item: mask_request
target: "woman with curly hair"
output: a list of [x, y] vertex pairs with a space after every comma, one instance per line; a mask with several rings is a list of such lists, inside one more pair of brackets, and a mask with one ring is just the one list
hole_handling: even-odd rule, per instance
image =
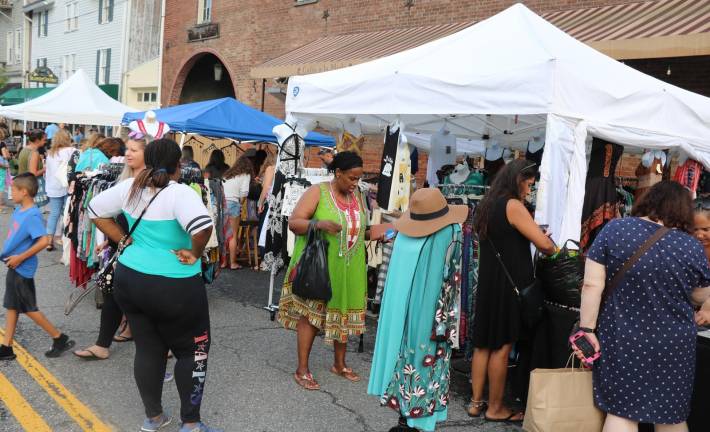
[[[601, 351], [601, 357], [594, 362], [593, 383], [595, 405], [607, 414], [604, 431], [636, 432], [638, 423], [653, 423], [660, 432], [686, 431], [694, 380], [696, 337], [693, 304], [700, 306], [710, 295], [710, 270], [703, 247], [691, 234], [694, 228], [692, 203], [689, 192], [678, 183], [663, 181], [653, 186], [634, 206], [631, 217], [613, 220], [600, 232], [588, 253], [581, 304], [580, 327], [596, 351]], [[649, 239], [656, 240], [624, 274], [614, 286], [611, 281], [630, 259]]]

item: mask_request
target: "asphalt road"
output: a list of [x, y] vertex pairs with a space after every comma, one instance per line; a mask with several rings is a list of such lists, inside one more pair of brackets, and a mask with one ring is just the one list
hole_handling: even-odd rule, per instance
[[[365, 352], [357, 353], [357, 340], [349, 345], [348, 364], [363, 376], [363, 382], [353, 384], [328, 372], [332, 359], [332, 351], [319, 337], [314, 344], [311, 368], [322, 387], [322, 391], [308, 392], [301, 389], [292, 380], [295, 363], [295, 333], [282, 329], [262, 308], [267, 301], [268, 275], [247, 270], [226, 271], [208, 288], [212, 328], [212, 341], [207, 383], [202, 408], [203, 419], [209, 424], [230, 431], [257, 431], [270, 432], [293, 431], [316, 432], [334, 431], [373, 432], [386, 431], [397, 422], [397, 414], [388, 408], [380, 407], [376, 398], [365, 394], [372, 355], [375, 322], [371, 321], [370, 330], [365, 339]], [[0, 431], [12, 432], [25, 430], [78, 431], [138, 431], [145, 415], [133, 378], [133, 343], [114, 344], [109, 361], [84, 362], [69, 353], [57, 359], [48, 359], [42, 354], [51, 344], [49, 337], [25, 317], [21, 317], [15, 341], [29, 352], [21, 361], [0, 363]], [[40, 267], [36, 279], [40, 309], [81, 347], [91, 345], [97, 336], [99, 315], [92, 298], [88, 298], [68, 317], [63, 314], [65, 301], [73, 289], [68, 278], [68, 269], [59, 262], [59, 252], [40, 254]], [[490, 424], [466, 416], [464, 406], [469, 397], [467, 378], [464, 374], [454, 373], [449, 420], [438, 429], [444, 431], [520, 431], [514, 426]], [[172, 413], [179, 413], [179, 404], [174, 382], [164, 386], [164, 408]], [[8, 215], [0, 216], [0, 232], [6, 232]], [[0, 281], [4, 281], [5, 266], [0, 268]], [[175, 423], [165, 431], [178, 431]], [[33, 417], [39, 426], [31, 426]], [[4, 324], [4, 308], [0, 317]]]

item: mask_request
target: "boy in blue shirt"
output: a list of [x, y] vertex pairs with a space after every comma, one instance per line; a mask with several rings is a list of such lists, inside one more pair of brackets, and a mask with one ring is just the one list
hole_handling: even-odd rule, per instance
[[35, 176], [29, 172], [14, 177], [12, 187], [12, 199], [17, 206], [12, 216], [8, 233], [0, 258], [8, 266], [3, 306], [7, 309], [5, 335], [3, 343], [0, 347], [0, 360], [12, 360], [16, 358], [11, 345], [15, 332], [19, 314], [23, 312], [53, 338], [52, 348], [44, 354], [48, 357], [57, 357], [74, 346], [74, 342], [54, 327], [37, 307], [34, 278], [38, 265], [37, 254], [49, 245], [49, 240], [41, 213], [34, 203], [34, 198], [38, 190], [38, 182]]

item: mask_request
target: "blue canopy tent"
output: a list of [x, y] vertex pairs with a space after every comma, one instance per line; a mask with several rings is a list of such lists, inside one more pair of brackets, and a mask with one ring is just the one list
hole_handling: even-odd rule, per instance
[[[250, 141], [277, 142], [272, 130], [276, 126], [283, 123], [283, 121], [266, 113], [257, 110], [230, 97], [192, 103], [154, 110], [158, 120], [168, 124], [173, 132], [193, 133], [209, 137], [230, 138], [242, 141]], [[333, 138], [322, 134], [311, 132], [305, 137], [306, 145], [333, 147], [335, 143]], [[124, 115], [122, 123], [126, 124], [144, 118], [146, 112], [131, 112]]]

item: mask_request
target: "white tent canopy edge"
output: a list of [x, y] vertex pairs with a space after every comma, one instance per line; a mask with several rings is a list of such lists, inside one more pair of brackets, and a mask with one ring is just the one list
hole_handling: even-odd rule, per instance
[[710, 168], [710, 99], [657, 80], [604, 55], [564, 33], [518, 3], [495, 16], [454, 34], [407, 51], [359, 65], [333, 71], [290, 78], [285, 110], [298, 122], [335, 130], [354, 117], [365, 133], [380, 133], [387, 124], [400, 120], [405, 132], [433, 133], [440, 129], [445, 118], [450, 131], [458, 136], [479, 139], [486, 134], [504, 145], [518, 148], [539, 130], [542, 118], [546, 131], [546, 149], [543, 156], [536, 219], [549, 225], [557, 242], [579, 238], [586, 171], [586, 143], [588, 134], [637, 148], [681, 150]]

